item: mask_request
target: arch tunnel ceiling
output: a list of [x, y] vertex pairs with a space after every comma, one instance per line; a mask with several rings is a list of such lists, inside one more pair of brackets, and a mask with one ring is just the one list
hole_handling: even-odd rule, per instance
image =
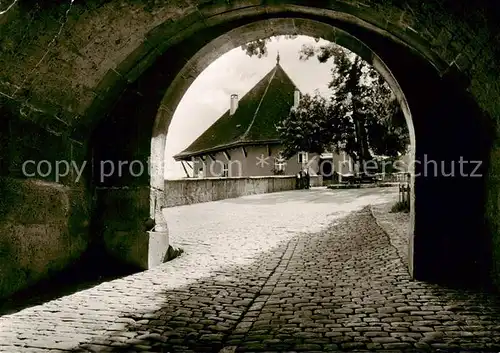
[[[498, 34], [499, 12], [486, 3], [463, 1], [435, 1], [423, 3], [414, 1], [317, 1], [313, 7], [310, 1], [188, 1], [164, 2], [142, 1], [89, 1], [84, 4], [76, 2], [50, 7], [21, 0], [0, 18], [1, 40], [0, 64], [2, 68], [0, 83], [1, 100], [6, 104], [18, 108], [23, 117], [47, 124], [58, 133], [69, 134], [76, 140], [84, 141], [94, 118], [104, 113], [129, 82], [134, 81], [171, 46], [190, 37], [192, 47], [178, 53], [179, 69], [199, 49], [211, 40], [235, 27], [267, 18], [289, 17], [319, 20], [345, 30], [359, 38], [383, 57], [386, 39], [407, 46], [429, 61], [441, 73], [453, 64], [470, 79], [470, 90], [479, 105], [493, 117], [499, 116], [500, 109], [497, 61], [499, 57], [500, 38]], [[274, 34], [271, 26], [262, 30], [269, 35]], [[290, 27], [290, 34], [298, 29]]]

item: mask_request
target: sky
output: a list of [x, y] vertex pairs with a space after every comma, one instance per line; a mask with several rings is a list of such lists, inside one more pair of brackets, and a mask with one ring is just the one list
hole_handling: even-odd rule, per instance
[[328, 83], [331, 77], [332, 62], [321, 63], [314, 57], [304, 61], [299, 60], [299, 51], [304, 44], [312, 44], [319, 45], [329, 43], [322, 40], [316, 42], [312, 37], [298, 36], [294, 39], [286, 39], [282, 37], [275, 37], [267, 43], [268, 55], [260, 58], [248, 56], [240, 47], [227, 52], [209, 65], [195, 80], [188, 89], [176, 109], [167, 134], [165, 162], [165, 179], [175, 179], [187, 176], [180, 163], [175, 161], [172, 156], [184, 150], [188, 146], [229, 109], [230, 95], [235, 93], [241, 98], [276, 65], [276, 57], [279, 50], [280, 64], [303, 94], [308, 93], [313, 94], [316, 90], [323, 95], [328, 95]]

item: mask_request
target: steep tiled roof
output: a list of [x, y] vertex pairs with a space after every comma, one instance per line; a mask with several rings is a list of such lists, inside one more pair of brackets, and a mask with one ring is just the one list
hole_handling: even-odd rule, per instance
[[239, 100], [238, 107], [234, 115], [230, 115], [229, 110], [223, 115], [188, 147], [180, 153], [173, 157], [177, 160], [189, 160], [191, 157], [224, 150], [229, 148], [247, 145], [256, 145], [266, 143], [279, 143], [279, 137], [274, 125], [289, 114], [294, 100], [294, 92], [297, 88], [278, 62], [276, 66], [247, 93]]

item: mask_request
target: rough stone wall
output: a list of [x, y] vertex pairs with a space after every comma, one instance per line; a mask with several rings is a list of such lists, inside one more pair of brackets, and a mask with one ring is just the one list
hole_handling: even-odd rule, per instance
[[[102, 97], [111, 86], [134, 80], [143, 68], [134, 66], [139, 59], [154, 47], [161, 49], [177, 39], [181, 30], [188, 28], [202, 28], [231, 18], [240, 9], [239, 15], [254, 15], [267, 11], [271, 13], [285, 9], [311, 13], [315, 10], [300, 10], [300, 6], [312, 6], [310, 1], [275, 1], [270, 5], [258, 0], [224, 1], [159, 2], [153, 1], [89, 1], [84, 4], [68, 1], [54, 8], [38, 3], [20, 1], [0, 18], [2, 34], [0, 41], [0, 64], [3, 68], [0, 80], [0, 91], [9, 97], [29, 102], [40, 109], [58, 115], [70, 125], [77, 123], [94, 99]], [[442, 63], [449, 64], [454, 62], [472, 77], [472, 92], [486, 109], [497, 116], [500, 104], [489, 99], [494, 93], [499, 96], [499, 88], [495, 81], [496, 69], [493, 65], [499, 56], [495, 9], [486, 7], [486, 2], [452, 1], [437, 0], [424, 2], [395, 0], [355, 2], [357, 1], [324, 1], [317, 4], [317, 8], [334, 10], [354, 15], [401, 38]], [[147, 61], [154, 60], [156, 54], [150, 53]]]
[[69, 188], [58, 184], [31, 180], [22, 181], [14, 179], [0, 178], [0, 297], [4, 297], [26, 287], [63, 269], [68, 265], [77, 260], [81, 254], [87, 247], [89, 218], [88, 209], [85, 209], [85, 196], [81, 190]]
[[57, 163], [65, 161], [81, 168], [85, 157], [85, 148], [83, 144], [72, 139], [66, 125], [60, 121], [28, 104], [16, 102], [0, 95], [0, 287], [0, 297], [6, 296], [35, 283], [60, 271], [77, 260], [86, 249], [89, 241], [90, 213], [90, 202], [85, 186], [85, 178], [77, 176], [74, 168], [67, 169], [60, 164], [58, 173], [56, 169]]
[[113, 188], [97, 189], [98, 203], [96, 206], [96, 217], [95, 221], [96, 229], [102, 230], [101, 236], [107, 252], [115, 259], [139, 269], [148, 269], [148, 261], [149, 237], [147, 232], [155, 225], [151, 223], [148, 228], [150, 193], [149, 187], [142, 188]]
[[[291, 190], [295, 190], [295, 176], [274, 176], [272, 177], [253, 177], [231, 178], [216, 178], [167, 180], [165, 183], [165, 203], [166, 207], [172, 207], [198, 203], [221, 200], [243, 196]], [[311, 186], [321, 186], [322, 181], [320, 176], [311, 176]]]

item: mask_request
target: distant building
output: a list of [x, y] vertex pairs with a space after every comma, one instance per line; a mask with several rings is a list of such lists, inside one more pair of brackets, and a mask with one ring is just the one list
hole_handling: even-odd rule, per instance
[[[320, 155], [306, 151], [301, 152], [286, 160], [281, 157], [282, 144], [275, 127], [282, 119], [289, 115], [290, 109], [299, 105], [301, 93], [293, 82], [280, 65], [278, 55], [275, 67], [267, 74], [240, 100], [236, 94], [231, 95], [229, 109], [211, 126], [188, 147], [180, 153], [174, 156], [175, 160], [188, 163], [194, 177], [226, 177], [249, 176], [295, 175], [302, 169], [309, 168], [309, 172], [313, 175], [320, 173]], [[331, 158], [338, 160], [343, 157], [336, 155], [331, 154]], [[189, 169], [183, 164], [187, 173]]]

